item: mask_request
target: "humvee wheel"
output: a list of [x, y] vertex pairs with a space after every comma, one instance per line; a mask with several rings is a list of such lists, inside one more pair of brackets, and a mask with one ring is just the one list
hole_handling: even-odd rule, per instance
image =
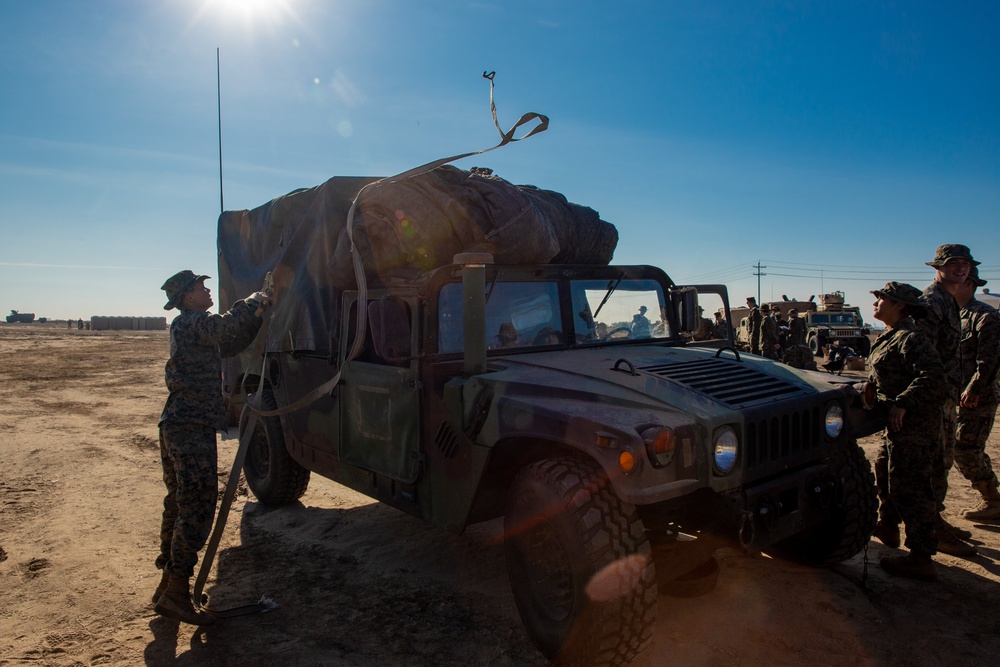
[[614, 493], [604, 472], [590, 462], [564, 458], [539, 461], [522, 469], [509, 489], [504, 525], [506, 558], [515, 600], [530, 637], [546, 657], [562, 665], [585, 666], [626, 666], [649, 643], [654, 625], [657, 590], [655, 571], [644, 526], [634, 506], [620, 500]]
[[[244, 471], [248, 486], [258, 500], [265, 505], [282, 505], [296, 501], [305, 493], [310, 477], [310, 471], [304, 468], [291, 458], [286, 449], [279, 417], [259, 417], [247, 449]], [[276, 403], [270, 387], [265, 387], [261, 399], [261, 407], [265, 410], [272, 410], [276, 408]], [[246, 416], [241, 420], [239, 431], [241, 438], [248, 420]]]
[[869, 541], [877, 520], [878, 498], [871, 467], [862, 449], [853, 443], [836, 460], [834, 473], [837, 487], [831, 499], [834, 514], [827, 521], [777, 544], [769, 550], [780, 556], [806, 564], [818, 566], [829, 565], [848, 559], [861, 551]]
[[822, 357], [824, 344], [820, 340], [819, 336], [814, 336], [808, 339], [808, 345], [810, 349], [814, 356]]

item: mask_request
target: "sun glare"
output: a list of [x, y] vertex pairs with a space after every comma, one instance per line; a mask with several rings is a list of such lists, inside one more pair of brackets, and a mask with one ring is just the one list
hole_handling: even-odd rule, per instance
[[196, 24], [204, 17], [213, 15], [225, 22], [239, 22], [249, 29], [256, 27], [270, 28], [280, 25], [289, 19], [298, 24], [300, 22], [293, 6], [293, 0], [202, 0], [191, 24]]

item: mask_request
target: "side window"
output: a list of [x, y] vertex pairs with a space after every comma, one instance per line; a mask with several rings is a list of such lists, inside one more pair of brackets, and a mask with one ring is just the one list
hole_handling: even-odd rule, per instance
[[[565, 340], [559, 305], [558, 286], [556, 282], [497, 282], [490, 291], [486, 307], [486, 345], [489, 350], [519, 349], [564, 344]], [[445, 286], [439, 294], [438, 309], [438, 352], [444, 354], [460, 353], [463, 349], [463, 323], [462, 286], [456, 282]]]

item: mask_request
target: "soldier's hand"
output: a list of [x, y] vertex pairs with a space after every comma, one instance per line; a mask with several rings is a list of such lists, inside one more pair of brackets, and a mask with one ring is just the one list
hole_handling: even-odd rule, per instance
[[960, 407], [973, 408], [978, 407], [979, 401], [979, 396], [972, 394], [970, 390], [966, 389], [963, 393], [960, 399]]
[[897, 431], [902, 428], [903, 420], [906, 412], [906, 408], [901, 408], [897, 405], [893, 405], [890, 410], [888, 416], [888, 425], [890, 431]]
[[258, 305], [254, 315], [258, 317], [262, 316], [266, 309], [274, 303], [274, 299], [273, 295], [261, 291], [253, 294], [247, 299], [252, 305], [255, 301]]

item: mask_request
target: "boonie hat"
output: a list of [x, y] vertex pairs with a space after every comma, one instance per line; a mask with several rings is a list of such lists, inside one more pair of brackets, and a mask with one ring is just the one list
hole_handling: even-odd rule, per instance
[[894, 281], [890, 281], [880, 290], [874, 290], [870, 292], [876, 296], [882, 298], [888, 298], [909, 306], [924, 307], [920, 300], [922, 293], [919, 289], [911, 285]]
[[970, 270], [968, 278], [972, 281], [975, 286], [980, 287], [986, 285], [988, 281], [979, 277], [978, 266], [973, 266]]
[[925, 263], [936, 268], [943, 266], [949, 259], [959, 258], [968, 260], [974, 267], [981, 263], [974, 260], [970, 250], [967, 246], [959, 244], [946, 244], [938, 246], [934, 260]]
[[210, 276], [204, 275], [198, 275], [190, 270], [183, 270], [168, 278], [160, 288], [167, 293], [168, 301], [164, 306], [164, 310], [169, 310], [178, 306], [184, 296], [198, 281], [210, 278]]

